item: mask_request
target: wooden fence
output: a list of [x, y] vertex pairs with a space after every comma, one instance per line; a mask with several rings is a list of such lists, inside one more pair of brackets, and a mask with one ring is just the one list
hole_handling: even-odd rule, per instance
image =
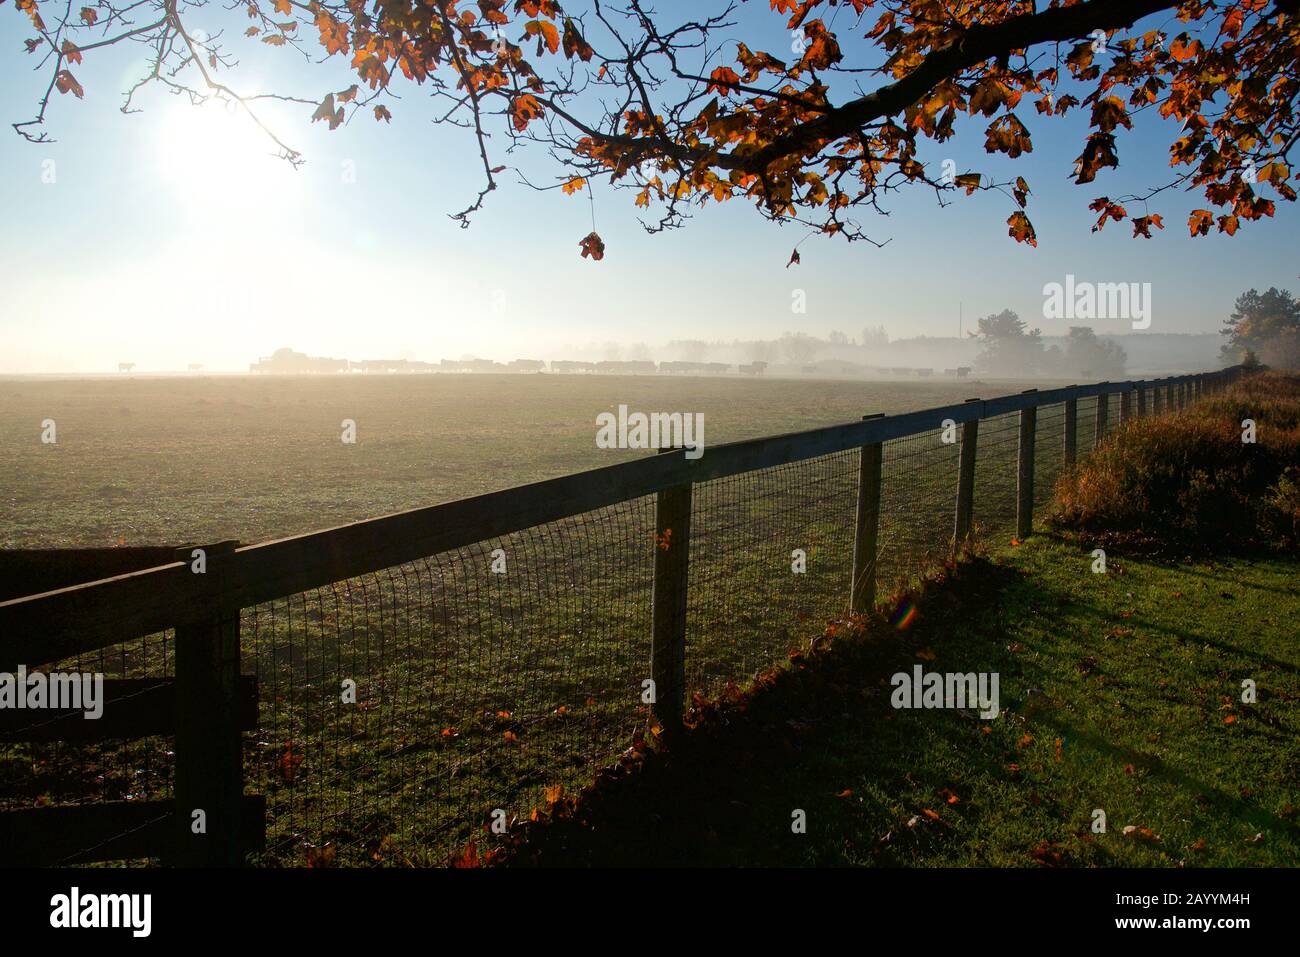
[[132, 738], [148, 735], [174, 735], [174, 794], [172, 801], [125, 801], [81, 806], [34, 808], [0, 814], [0, 864], [32, 864], [147, 858], [188, 865], [238, 865], [265, 840], [265, 800], [245, 793], [241, 733], [258, 727], [256, 680], [240, 673], [240, 609], [652, 494], [657, 496], [650, 673], [655, 683], [654, 715], [670, 736], [680, 728], [685, 704], [685, 646], [692, 488], [697, 483], [858, 449], [860, 462], [849, 608], [864, 612], [875, 602], [883, 442], [933, 431], [947, 423], [961, 428], [953, 535], [954, 547], [971, 535], [980, 420], [1015, 413], [1020, 417], [1016, 504], [1017, 537], [1029, 536], [1033, 521], [1036, 415], [1041, 406], [1065, 405], [1064, 463], [1076, 460], [1078, 400], [1096, 396], [1096, 442], [1104, 438], [1114, 395], [1119, 419], [1175, 410], [1238, 379], [1240, 367], [1210, 373], [1029, 392], [898, 415], [868, 417], [859, 422], [711, 447], [696, 460], [680, 449], [537, 483], [252, 546], [226, 542], [205, 546], [203, 573], [196, 572], [194, 547], [185, 546], [167, 564], [0, 602], [0, 671], [46, 664], [174, 628], [175, 678], [107, 680], [104, 719], [87, 723], [79, 714], [46, 713], [38, 726], [20, 724], [16, 712], [0, 711], [0, 741]]

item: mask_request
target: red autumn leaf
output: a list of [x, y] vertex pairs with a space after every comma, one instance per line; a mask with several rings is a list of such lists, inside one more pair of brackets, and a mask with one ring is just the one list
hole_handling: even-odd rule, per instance
[[79, 99], [84, 97], [84, 90], [82, 86], [68, 70], [61, 70], [56, 73], [55, 81], [56, 87], [61, 94], [72, 93]]
[[281, 754], [277, 760], [276, 767], [285, 783], [293, 783], [296, 779], [297, 771], [302, 762], [303, 758], [301, 754], [295, 752], [293, 742], [285, 742]]
[[337, 847], [332, 841], [321, 847], [310, 846], [306, 848], [306, 867], [311, 868], [320, 868], [332, 866], [336, 862]]
[[461, 852], [452, 855], [450, 862], [451, 868], [477, 868], [481, 865], [477, 850], [477, 845], [473, 842], [469, 842]]
[[576, 55], [584, 62], [591, 60], [594, 54], [592, 47], [586, 42], [574, 21], [566, 18], [563, 37], [564, 52], [567, 60]]
[[605, 251], [605, 244], [597, 233], [593, 231], [581, 240], [580, 245], [582, 258], [587, 258], [589, 255], [593, 260], [598, 261], [603, 259]]
[[710, 75], [711, 82], [705, 92], [715, 91], [724, 95], [731, 90], [737, 88], [740, 84], [740, 79], [737, 73], [729, 67], [716, 67]]

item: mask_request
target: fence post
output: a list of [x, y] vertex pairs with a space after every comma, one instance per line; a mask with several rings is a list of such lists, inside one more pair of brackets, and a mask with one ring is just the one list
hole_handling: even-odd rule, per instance
[[[668, 741], [681, 731], [685, 705], [685, 651], [692, 485], [687, 483], [661, 490], [657, 495], [656, 519], [655, 559], [652, 606], [651, 676], [654, 690], [651, 710]], [[680, 452], [680, 449], [663, 449], [662, 452]]]
[[[245, 853], [241, 815], [243, 792], [242, 740], [236, 715], [240, 669], [240, 611], [223, 600], [225, 570], [239, 542], [225, 541], [202, 547], [205, 602], [194, 610], [194, 617], [175, 625], [175, 745], [174, 790], [176, 838], [175, 863], [185, 866], [242, 866]], [[199, 573], [193, 546], [177, 549], [177, 559], [190, 565], [192, 573]]]
[[[862, 614], [871, 610], [875, 603], [883, 449], [883, 445], [877, 441], [861, 448], [852, 569], [850, 609], [853, 614]], [[883, 413], [864, 416], [864, 420], [882, 417]]]
[[[971, 531], [973, 515], [973, 499], [979, 420], [974, 419], [963, 423], [959, 456], [959, 471], [954, 532], [954, 556], [969, 537]], [[977, 398], [967, 400], [968, 403], [983, 401]]]
[[1130, 423], [1132, 416], [1132, 390], [1131, 383], [1129, 388], [1125, 388], [1120, 394], [1120, 406], [1119, 419], [1120, 423], [1125, 424]]
[[1162, 398], [1163, 386], [1157, 382], [1151, 387], [1151, 394], [1152, 414], [1157, 417], [1162, 414]]
[[[1033, 515], [1035, 440], [1037, 407], [1030, 407], [1020, 411], [1017, 480], [1017, 539], [1022, 541], [1032, 533]], [[1027, 394], [1037, 392], [1037, 389], [1027, 390]]]
[[1140, 419], [1147, 417], [1148, 408], [1147, 407], [1147, 390], [1145, 384], [1139, 384], [1137, 388], [1137, 417]]
[[1077, 430], [1078, 400], [1074, 398], [1066, 399], [1065, 406], [1064, 439], [1064, 466], [1068, 468], [1074, 465], [1077, 459]]
[[1094, 448], [1099, 447], [1105, 436], [1108, 416], [1108, 394], [1100, 393], [1097, 397], [1097, 404], [1095, 418]]

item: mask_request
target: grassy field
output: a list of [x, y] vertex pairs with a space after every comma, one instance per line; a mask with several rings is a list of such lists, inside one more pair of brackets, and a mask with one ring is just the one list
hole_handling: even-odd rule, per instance
[[[247, 743], [250, 790], [269, 796], [270, 863], [301, 863], [328, 849], [337, 863], [432, 862], [482, 827], [493, 808], [526, 815], [548, 785], [579, 786], [618, 754], [647, 715], [640, 684], [648, 675], [654, 501], [643, 499], [251, 608], [242, 613], [243, 670], [260, 679], [262, 725]], [[360, 379], [221, 379], [29, 381], [0, 384], [25, 397], [26, 413], [6, 404], [4, 434], [17, 470], [9, 504], [27, 502], [10, 534], [22, 545], [266, 538], [434, 502], [647, 453], [598, 450], [594, 443], [594, 414], [622, 401], [635, 409], [703, 410], [708, 443], [851, 420], [865, 411], [904, 411], [1017, 390], [1017, 383], [897, 384], [778, 380], [451, 376]], [[699, 485], [693, 509], [687, 655], [688, 687], [710, 694], [747, 681], [843, 611], [847, 600], [858, 461], [853, 451]], [[888, 442], [883, 477], [880, 580], [886, 590], [944, 551], [951, 532], [957, 449], [932, 432]], [[166, 796], [170, 782], [165, 739], [60, 757], [92, 773], [94, 789], [36, 747], [10, 753], [0, 768], [4, 789], [17, 803]], [[1004, 540], [1013, 509], [1016, 416], [981, 424], [976, 519]], [[167, 673], [170, 642], [163, 634], [64, 665], [128, 677]], [[1040, 501], [1060, 463], [1061, 408], [1039, 417]], [[59, 445], [41, 446], [25, 422], [57, 421]], [[340, 444], [336, 424], [344, 416], [358, 421], [359, 445]], [[491, 552], [499, 546], [509, 558], [509, 575], [490, 574]], [[793, 548], [807, 551], [807, 573], [791, 574]], [[339, 701], [344, 680], [357, 681], [357, 705]], [[1089, 434], [1090, 412], [1080, 407], [1081, 445]]]
[[[9, 378], [0, 381], [0, 547], [56, 547], [125, 544], [163, 544], [236, 538], [248, 544], [606, 465], [646, 452], [597, 449], [595, 416], [624, 402], [631, 410], [704, 412], [706, 445], [850, 421], [874, 412], [895, 413], [1019, 391], [1024, 383], [974, 380], [876, 382], [684, 377], [500, 375], [348, 377]], [[357, 422], [357, 445], [342, 444], [340, 422], [347, 417]], [[58, 444], [41, 444], [41, 422], [55, 420]]]
[[[1300, 651], [1294, 627], [1300, 616], [1300, 563], [1293, 559], [1217, 560], [1178, 566], [1112, 556], [1106, 575], [1092, 574], [1090, 553], [1044, 536], [998, 555], [998, 564], [979, 560], [923, 600], [909, 630], [876, 629], [867, 639], [843, 643], [808, 666], [788, 670], [669, 760], [609, 785], [583, 807], [584, 827], [561, 822], [536, 831], [515, 860], [541, 863], [978, 866], [1290, 866], [1300, 859]], [[990, 723], [953, 710], [893, 710], [887, 676], [920, 663], [927, 670], [1000, 672], [1002, 716]], [[793, 808], [807, 812], [807, 834], [791, 833]], [[1257, 702], [1241, 702], [1244, 679], [1257, 685]], [[1092, 832], [1095, 809], [1106, 812], [1106, 833]]]

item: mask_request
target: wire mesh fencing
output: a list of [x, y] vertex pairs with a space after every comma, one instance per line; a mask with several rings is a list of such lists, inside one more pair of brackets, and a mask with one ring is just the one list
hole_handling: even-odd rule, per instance
[[252, 789], [268, 795], [267, 861], [288, 864], [315, 861], [437, 863], [458, 844], [490, 835], [494, 815], [504, 822], [543, 802], [545, 786], [576, 786], [587, 770], [616, 758], [647, 713], [641, 686], [647, 675], [654, 532], [653, 498], [643, 498], [244, 610], [242, 628], [246, 671], [259, 677], [262, 724], [249, 751]]
[[[60, 711], [41, 709], [10, 713], [19, 719], [6, 727], [10, 737], [0, 740], [0, 814], [34, 808], [87, 807], [110, 802], [167, 802], [172, 796], [173, 771], [171, 738], [156, 734], [133, 738], [83, 739], [50, 738], [49, 732], [62, 721]], [[48, 694], [63, 677], [95, 676], [109, 682], [134, 678], [131, 694], [145, 696], [173, 673], [174, 633], [170, 630], [117, 643], [30, 669], [48, 679]], [[94, 856], [99, 841], [73, 842], [47, 863], [55, 865], [73, 864]], [[143, 818], [134, 827], [145, 826], [162, 820], [168, 812], [160, 807], [153, 819]], [[100, 700], [100, 714], [125, 702]]]
[[879, 543], [877, 562], [877, 591], [888, 593], [908, 587], [932, 562], [943, 559], [953, 535], [953, 516], [960, 451], [959, 430], [946, 430], [941, 427], [883, 442]]
[[729, 683], [741, 683], [784, 657], [815, 624], [844, 613], [849, 594], [859, 453], [850, 451], [697, 484], [693, 489], [686, 643], [687, 690], [713, 695]]

